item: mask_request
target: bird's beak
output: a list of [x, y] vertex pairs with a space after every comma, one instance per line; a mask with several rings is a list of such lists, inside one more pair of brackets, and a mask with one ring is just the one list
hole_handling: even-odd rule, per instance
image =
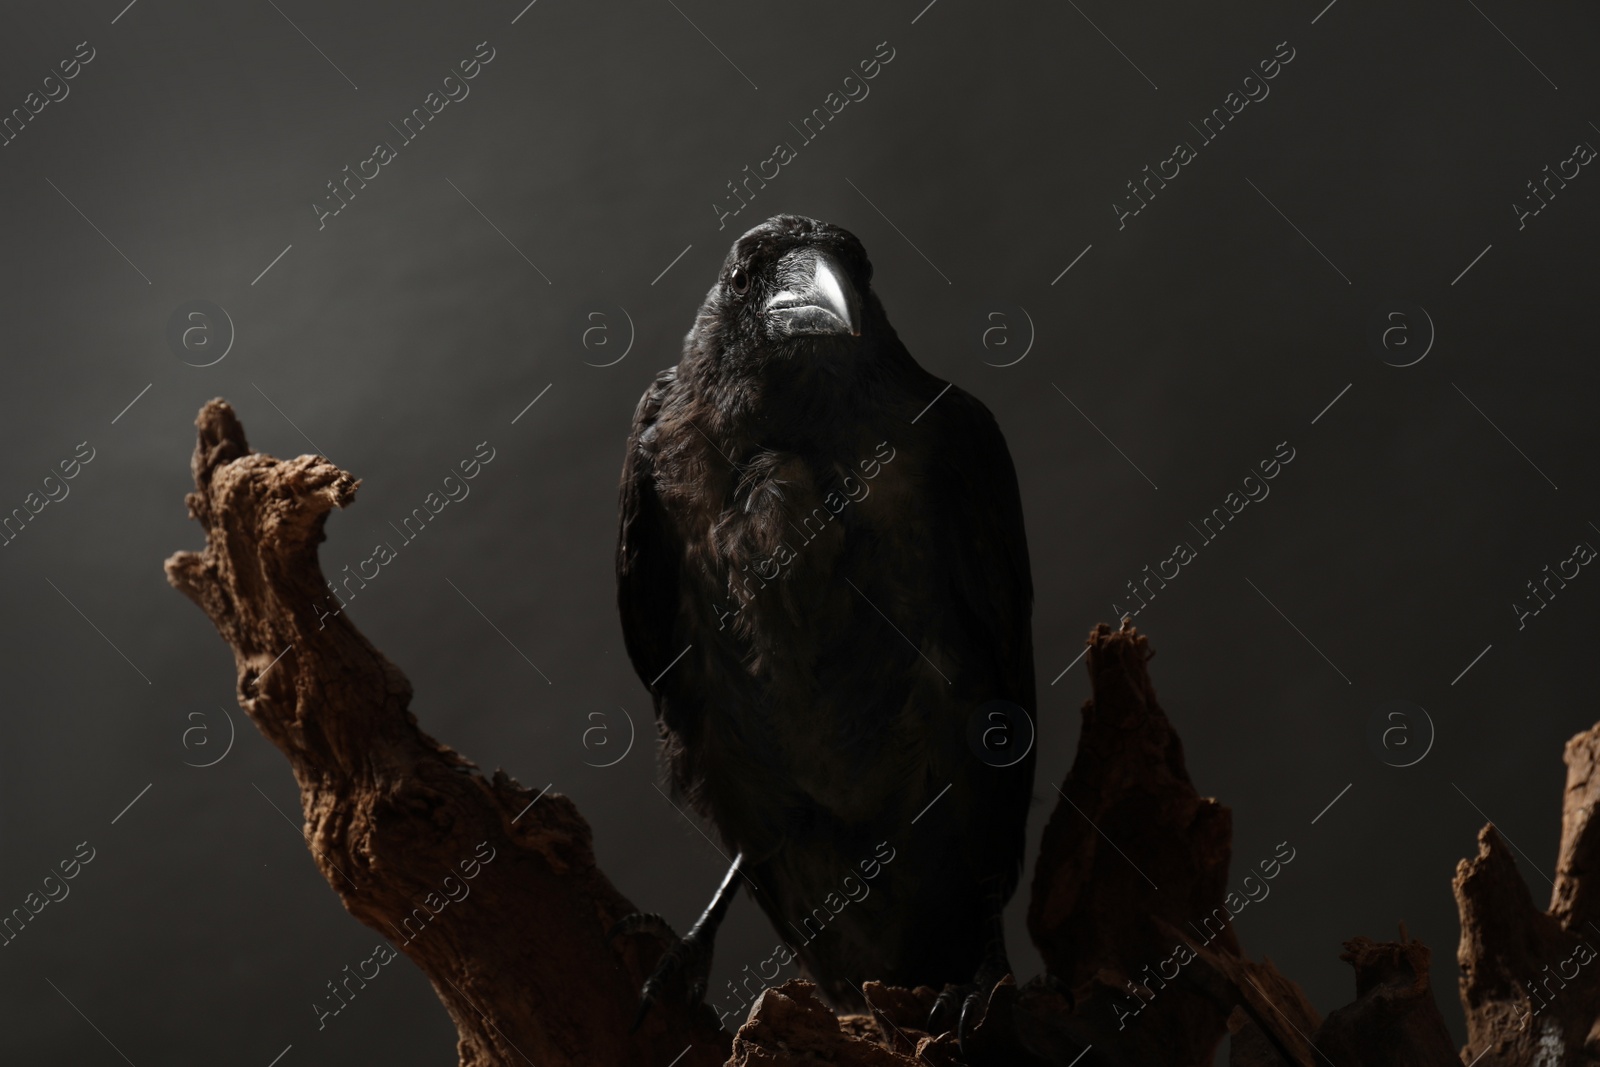
[[860, 335], [861, 300], [838, 261], [826, 253], [815, 249], [806, 249], [786, 255], [779, 263], [777, 278], [783, 288], [768, 299], [764, 307], [769, 332], [776, 337]]

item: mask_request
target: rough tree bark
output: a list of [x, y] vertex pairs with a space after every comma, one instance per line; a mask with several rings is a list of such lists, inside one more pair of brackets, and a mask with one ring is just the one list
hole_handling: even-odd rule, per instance
[[[1268, 962], [1246, 957], [1228, 919], [1231, 812], [1197, 792], [1148, 674], [1149, 642], [1130, 625], [1091, 632], [1086, 666], [1094, 696], [1085, 704], [1077, 760], [1061, 785], [1036, 865], [1027, 924], [1048, 971], [1020, 987], [1009, 978], [996, 988], [963, 1054], [953, 1036], [922, 1031], [937, 990], [864, 984], [870, 1015], [836, 1015], [802, 979], [765, 991], [731, 1040], [710, 1010], [660, 1003], [636, 1035], [628, 1032], [642, 982], [666, 945], [649, 934], [605, 942], [612, 923], [635, 910], [596, 866], [589, 826], [566, 796], [532, 793], [498, 771], [492, 778], [417, 727], [408, 680], [330, 602], [316, 552], [328, 513], [351, 503], [360, 482], [320, 456], [284, 461], [251, 452], [231, 407], [216, 399], [200, 410], [189, 510], [207, 534], [202, 552], [178, 552], [165, 563], [169, 581], [205, 611], [235, 653], [239, 704], [289, 761], [300, 788], [307, 840], [318, 867], [353, 916], [390, 940], [426, 974], [457, 1027], [462, 1066], [604, 1064], [750, 1067], [819, 1062], [866, 1067], [1209, 1065], [1223, 1033], [1232, 1033], [1231, 1067], [1430, 1067], [1460, 1064], [1428, 987], [1429, 952], [1419, 941], [1352, 939], [1342, 957], [1355, 968], [1357, 1000], [1321, 1020], [1299, 987]], [[1529, 985], [1569, 958], [1600, 919], [1593, 877], [1597, 833], [1589, 818], [1600, 783], [1600, 726], [1568, 744], [1569, 775], [1562, 848], [1551, 913], [1538, 912], [1492, 826], [1455, 880], [1463, 927], [1460, 955], [1470, 1038], [1466, 1053], [1483, 1067], [1581, 1062], [1600, 1003], [1600, 965], [1550, 984], [1548, 1003], [1527, 1027]], [[1559, 1043], [1563, 1058], [1540, 1060], [1535, 1032]]]
[[1568, 741], [1564, 754], [1568, 769], [1563, 806], [1562, 833], [1549, 911], [1539, 911], [1501, 835], [1491, 823], [1479, 832], [1477, 857], [1459, 862], [1453, 888], [1463, 923], [1457, 958], [1462, 970], [1460, 989], [1467, 1016], [1468, 1040], [1464, 1055], [1482, 1067], [1519, 1067], [1537, 1064], [1589, 1064], [1600, 1062], [1600, 923], [1600, 831], [1592, 817], [1600, 786], [1600, 729], [1600, 724]]
[[[1343, 958], [1356, 966], [1358, 1001], [1322, 1022], [1300, 988], [1267, 960], [1253, 961], [1244, 954], [1231, 926], [1229, 905], [1240, 909], [1242, 894], [1228, 892], [1232, 815], [1224, 805], [1199, 795], [1187, 774], [1180, 740], [1159, 704], [1145, 664], [1152, 654], [1146, 638], [1126, 623], [1117, 632], [1102, 623], [1089, 637], [1088, 665], [1092, 697], [1085, 705], [1077, 757], [1060, 790], [1062, 798], [1046, 828], [1035, 872], [1028, 926], [1052, 977], [1072, 987], [1075, 1009], [1063, 1024], [1079, 1040], [1094, 1047], [1097, 1065], [1210, 1064], [1223, 1032], [1232, 1032], [1230, 1062], [1236, 1067], [1458, 1063], [1428, 988], [1426, 949], [1414, 941], [1380, 945], [1358, 938]], [[1396, 997], [1389, 988], [1401, 959], [1406, 961], [1410, 995]], [[1025, 988], [1023, 1010], [1036, 1003]], [[1245, 869], [1259, 882], [1262, 869]], [[1344, 1054], [1330, 1061], [1332, 1045]]]
[[307, 839], [319, 868], [352, 916], [389, 939], [427, 975], [458, 1029], [462, 1067], [497, 1065], [657, 1064], [702, 1067], [724, 1063], [731, 1043], [711, 1012], [654, 1011], [637, 1035], [628, 1034], [640, 987], [662, 946], [641, 955], [646, 937], [607, 947], [604, 936], [613, 922], [636, 910], [596, 867], [588, 826], [569, 799], [553, 792], [539, 798], [500, 773], [485, 779], [468, 760], [418, 730], [408, 680], [332, 604], [315, 554], [328, 513], [353, 501], [359, 482], [319, 456], [283, 461], [249, 451], [242, 427], [226, 402], [212, 401], [200, 411], [189, 513], [207, 532], [203, 551], [177, 553], [165, 563], [169, 581], [207, 614], [235, 653], [239, 702], [263, 734], [285, 754], [299, 784]]

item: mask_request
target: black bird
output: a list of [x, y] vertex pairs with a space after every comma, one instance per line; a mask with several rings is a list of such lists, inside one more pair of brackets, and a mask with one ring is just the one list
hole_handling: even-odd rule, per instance
[[[696, 317], [677, 366], [660, 373], [637, 406], [621, 478], [618, 596], [628, 654], [653, 697], [671, 785], [713, 822], [735, 860], [703, 917], [665, 956], [644, 989], [639, 1019], [670, 981], [682, 981], [692, 1003], [704, 996], [715, 931], [742, 880], [811, 979], [839, 1006], [862, 1007], [862, 981], [947, 987], [931, 1022], [966, 1033], [989, 989], [1008, 971], [999, 917], [1019, 878], [1034, 766], [1030, 567], [1016, 476], [1002, 433], [983, 403], [922, 369], [901, 343], [870, 285], [872, 267], [858, 238], [835, 225], [787, 214], [770, 219], [737, 239]], [[633, 916], [612, 933], [665, 926], [657, 916]]]

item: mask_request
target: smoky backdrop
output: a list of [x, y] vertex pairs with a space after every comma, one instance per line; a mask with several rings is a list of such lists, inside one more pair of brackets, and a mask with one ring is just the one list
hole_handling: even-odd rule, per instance
[[[232, 401], [255, 448], [283, 457], [319, 451], [364, 481], [356, 504], [329, 519], [322, 563], [330, 578], [359, 570], [380, 542], [399, 546], [346, 610], [413, 682], [422, 727], [484, 766], [571, 795], [593, 825], [600, 864], [629, 898], [686, 929], [723, 874], [719, 849], [657, 790], [651, 705], [623, 650], [613, 580], [618, 472], [633, 406], [655, 372], [669, 365], [734, 236], [779, 211], [829, 219], [862, 237], [893, 324], [923, 366], [978, 396], [999, 418], [1019, 470], [1036, 588], [1037, 839], [1076, 749], [1086, 630], [1130, 612], [1158, 651], [1152, 672], [1199, 789], [1234, 809], [1234, 879], [1286, 843], [1296, 858], [1236, 920], [1246, 951], [1272, 957], [1324, 1013], [1354, 997], [1340, 941], [1407, 930], [1434, 948], [1433, 985], [1458, 1040], [1451, 875], [1489, 819], [1514, 843], [1534, 898], [1544, 900], [1558, 839], [1563, 740], [1596, 719], [1592, 662], [1600, 588], [1576, 546], [1600, 543], [1595, 490], [1594, 240], [1600, 205], [1593, 7], [1463, 0], [1194, 4], [730, 3], [725, 1], [394, 3], [9, 2], [0, 49], [4, 250], [0, 257], [0, 493], [6, 745], [0, 784], [0, 914], [26, 909], [0, 948], [0, 1060], [84, 1063], [452, 1063], [454, 1031], [420, 973], [398, 960], [334, 1015], [327, 985], [373, 955], [380, 938], [346, 915], [307, 854], [292, 775], [235, 704], [232, 657], [207, 620], [164, 581], [162, 559], [201, 541], [184, 508], [195, 411], [213, 395]], [[770, 955], [779, 935], [741, 898], [721, 933], [709, 999], [726, 1006], [726, 982]], [[480, 449], [493, 458], [410, 542], [395, 527]], [[1023, 929], [1027, 882], [1007, 912], [1010, 954], [1024, 979], [1040, 967]]]

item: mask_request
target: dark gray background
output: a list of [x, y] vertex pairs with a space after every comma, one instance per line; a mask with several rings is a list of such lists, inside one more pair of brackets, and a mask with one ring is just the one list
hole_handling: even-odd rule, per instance
[[[1520, 633], [1509, 601], [1596, 530], [1591, 303], [1600, 182], [1589, 167], [1519, 233], [1511, 202], [1596, 130], [1593, 8], [1472, 1], [1111, 5], [738, 4], [709, 0], [623, 4], [503, 4], [109, 3], [9, 4], [0, 41], [0, 111], [12, 108], [85, 38], [98, 55], [0, 156], [5, 216], [0, 511], [16, 506], [83, 439], [97, 457], [0, 557], [8, 750], [0, 786], [0, 910], [10, 910], [85, 839], [97, 857], [0, 955], [0, 1059], [104, 1064], [271, 1062], [452, 1063], [453, 1030], [420, 974], [400, 960], [320, 1033], [310, 1003], [378, 940], [345, 914], [306, 853], [288, 767], [233, 704], [233, 659], [202, 614], [165, 584], [161, 560], [201, 541], [183, 509], [195, 409], [216, 394], [234, 403], [256, 448], [284, 457], [319, 449], [364, 481], [357, 504], [329, 520], [325, 570], [353, 563], [485, 438], [496, 460], [349, 609], [361, 628], [413, 679], [422, 726], [488, 768], [572, 795], [592, 823], [602, 866], [631, 899], [686, 927], [720, 877], [722, 858], [654, 789], [649, 702], [624, 655], [613, 599], [616, 482], [630, 414], [652, 374], [669, 364], [735, 233], [781, 210], [830, 219], [863, 238], [894, 325], [923, 365], [982, 398], [1004, 427], [1020, 474], [1037, 591], [1039, 763], [1034, 841], [1072, 758], [1085, 686], [1081, 663], [1052, 685], [1142, 566], [1156, 563], [1281, 440], [1295, 461], [1137, 620], [1158, 650], [1153, 673], [1199, 788], [1234, 808], [1236, 871], [1290, 842], [1298, 858], [1237, 924], [1248, 952], [1272, 957], [1325, 1013], [1354, 995], [1340, 940], [1407, 928], [1434, 948], [1434, 986], [1459, 1039], [1451, 872], [1488, 816], [1519, 846], [1536, 900], [1553, 870], [1566, 737], [1593, 722], [1594, 577], [1584, 573]], [[471, 87], [320, 233], [309, 204], [484, 39], [498, 52]], [[1296, 59], [1121, 232], [1110, 204], [1285, 39]], [[895, 60], [722, 232], [711, 204], [885, 39]], [[224, 306], [238, 333], [227, 359], [202, 370], [181, 363], [163, 337], [172, 310], [196, 297]], [[1438, 731], [1429, 757], [1407, 770], [1386, 766], [1365, 739], [1372, 710], [1395, 697], [1424, 706]], [[1372, 318], [1409, 303], [1427, 308], [1438, 340], [1417, 366], [1388, 367], [1370, 343]], [[720, 940], [714, 990], [776, 942], [757, 909], [741, 899]], [[1037, 337], [1026, 359], [983, 349], [984, 313], [1026, 307]], [[626, 308], [638, 335], [625, 360], [619, 347], [584, 349], [584, 314], [609, 302]], [[1022, 927], [1025, 890], [1010, 908], [1012, 958], [1025, 978], [1039, 967]], [[621, 707], [642, 731], [629, 757], [604, 770], [628, 734]], [[209, 748], [182, 739], [204, 721]]]

